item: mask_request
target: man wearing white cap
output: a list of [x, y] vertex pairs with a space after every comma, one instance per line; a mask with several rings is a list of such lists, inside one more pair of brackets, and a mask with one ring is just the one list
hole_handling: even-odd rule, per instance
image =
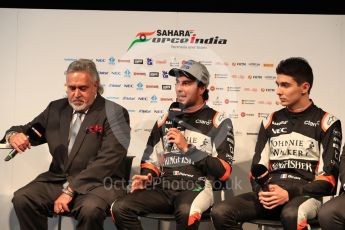
[[234, 148], [233, 127], [230, 119], [225, 117], [218, 112], [206, 105], [210, 75], [206, 67], [199, 62], [188, 60], [179, 68], [174, 68], [169, 71], [169, 75], [176, 77], [176, 82], [175, 86], [177, 101], [170, 106], [169, 112], [161, 117], [154, 125], [141, 161], [141, 175], [134, 175], [130, 194], [112, 204], [112, 212], [115, 224], [120, 229], [142, 229], [140, 222], [137, 217], [149, 213], [166, 213], [175, 215], [178, 229], [197, 229], [203, 212], [211, 207], [213, 203], [213, 196], [212, 189], [229, 178], [234, 154]]

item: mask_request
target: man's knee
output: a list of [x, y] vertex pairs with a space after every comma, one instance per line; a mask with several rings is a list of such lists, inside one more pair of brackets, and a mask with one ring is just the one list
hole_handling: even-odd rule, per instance
[[83, 218], [92, 219], [105, 219], [106, 217], [106, 210], [101, 206], [91, 202], [84, 202], [84, 204], [79, 208], [78, 212], [77, 219]]
[[225, 202], [220, 202], [212, 207], [211, 212], [211, 216], [213, 220], [216, 220], [223, 219], [226, 213], [227, 218], [228, 217], [233, 217], [234, 219], [236, 211], [234, 207]]
[[336, 206], [338, 205], [330, 205], [330, 203], [327, 203], [322, 206], [321, 207], [318, 213], [318, 219], [320, 223], [326, 223], [330, 221], [331, 219], [337, 215], [337, 212], [341, 212], [342, 208], [338, 207]]
[[181, 218], [184, 219], [188, 218], [190, 214], [191, 204], [181, 204], [176, 208], [175, 213], [176, 216]]
[[289, 207], [285, 206], [282, 211], [280, 217], [283, 223], [297, 223], [298, 207], [290, 206]]
[[122, 197], [114, 202], [111, 207], [112, 214], [116, 217], [117, 216], [119, 216], [125, 212], [130, 210], [131, 209], [131, 205], [128, 203], [131, 202], [127, 199], [124, 199], [127, 197]]
[[15, 208], [21, 208], [25, 207], [29, 204], [30, 200], [29, 200], [28, 196], [23, 193], [19, 191], [17, 191], [16, 193], [15, 191], [13, 198], [12, 197], [12, 202]]
[[238, 219], [236, 213], [238, 213], [238, 211], [236, 207], [226, 202], [222, 202], [213, 206], [211, 210], [211, 218], [216, 229], [221, 229], [224, 225], [226, 223], [233, 225], [237, 225]]
[[331, 215], [333, 214], [331, 213], [329, 213], [329, 211], [327, 207], [323, 206], [322, 206], [318, 213], [318, 219], [320, 223], [324, 223], [328, 221], [327, 220], [330, 216]]

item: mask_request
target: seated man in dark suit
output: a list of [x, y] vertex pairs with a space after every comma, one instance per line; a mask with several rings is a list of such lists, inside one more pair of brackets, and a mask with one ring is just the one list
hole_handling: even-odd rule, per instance
[[[130, 139], [129, 115], [127, 110], [121, 106], [104, 98], [100, 95], [103, 91], [95, 63], [86, 59], [80, 59], [71, 63], [66, 72], [67, 98], [52, 101], [43, 112], [26, 125], [16, 126], [11, 127], [6, 133], [5, 140], [16, 150], [21, 153], [32, 145], [48, 144], [52, 160], [48, 171], [41, 174], [30, 183], [14, 193], [13, 203], [20, 225], [21, 229], [47, 229], [47, 216], [69, 212], [78, 222], [77, 229], [103, 229], [103, 223], [112, 202], [125, 194], [125, 189], [120, 186], [124, 173], [121, 166], [126, 155]], [[29, 134], [33, 127], [42, 136], [38, 138], [30, 138]]]

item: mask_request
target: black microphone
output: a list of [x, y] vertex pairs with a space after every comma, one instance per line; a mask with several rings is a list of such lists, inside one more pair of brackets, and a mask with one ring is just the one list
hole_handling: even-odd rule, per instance
[[[177, 102], [173, 102], [170, 106], [169, 108], [168, 119], [172, 121], [172, 128], [177, 128], [180, 120], [184, 113], [184, 111], [183, 111], [185, 107], [184, 104]], [[169, 153], [170, 152], [173, 146], [173, 143], [167, 143], [166, 145], [166, 149]]]
[[268, 186], [269, 183], [271, 179], [269, 172], [266, 166], [265, 166], [261, 164], [253, 164], [251, 168], [251, 173], [256, 183], [260, 186], [263, 191], [269, 191]]
[[[33, 142], [37, 142], [44, 139], [45, 128], [39, 123], [35, 123], [27, 130], [26, 134], [29, 139], [30, 142], [35, 141]], [[11, 160], [13, 158], [17, 155], [18, 151], [14, 149], [12, 149], [8, 154], [4, 160], [7, 161]]]

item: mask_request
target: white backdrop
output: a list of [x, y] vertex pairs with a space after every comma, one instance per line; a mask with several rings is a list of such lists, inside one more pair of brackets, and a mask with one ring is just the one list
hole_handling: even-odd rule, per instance
[[[329, 15], [293, 15], [209, 13], [179, 13], [100, 11], [0, 9], [0, 95], [2, 99], [0, 133], [4, 133], [11, 125], [26, 123], [43, 110], [51, 101], [65, 96], [64, 73], [70, 61], [79, 58], [91, 58], [96, 62], [105, 90], [104, 96], [124, 106], [130, 111], [132, 139], [128, 154], [136, 156], [132, 173], [137, 172], [141, 154], [154, 121], [166, 110], [174, 98], [174, 78], [165, 78], [164, 72], [190, 58], [200, 61], [207, 65], [212, 76], [209, 105], [232, 118], [236, 134], [235, 161], [233, 173], [233, 193], [238, 194], [249, 190], [248, 169], [251, 160], [260, 121], [265, 114], [280, 108], [275, 95], [275, 67], [280, 60], [293, 56], [301, 56], [307, 59], [313, 68], [315, 79], [311, 97], [318, 106], [344, 120], [345, 114], [341, 101], [345, 94], [341, 87], [345, 82], [341, 67], [345, 66], [345, 16]], [[50, 160], [50, 156], [45, 145], [36, 147], [6, 163], [0, 159], [0, 172], [3, 178], [0, 193], [1, 216], [0, 223], [2, 229], [19, 229], [10, 201], [13, 192], [26, 184], [41, 172], [47, 170]], [[137, 42], [127, 51], [139, 32], [153, 32], [145, 42]], [[204, 44], [212, 39], [224, 44]], [[162, 90], [162, 85], [170, 85], [173, 90]], [[196, 43], [196, 39], [204, 39], [204, 43]], [[0, 155], [4, 158], [7, 152], [2, 150]]]

